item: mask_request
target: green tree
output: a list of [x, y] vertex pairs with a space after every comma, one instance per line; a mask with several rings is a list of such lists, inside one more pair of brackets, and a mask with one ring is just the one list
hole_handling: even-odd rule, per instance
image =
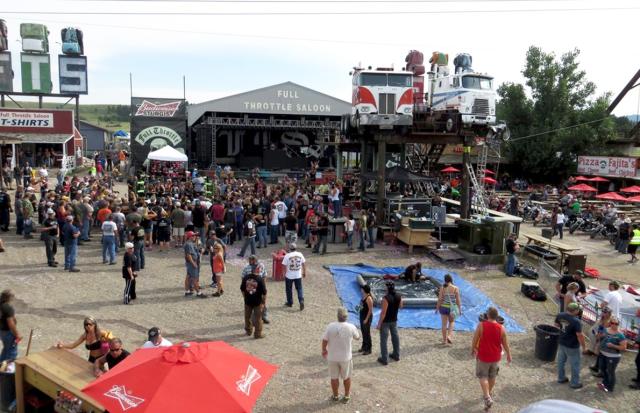
[[580, 50], [574, 49], [558, 58], [552, 53], [545, 53], [541, 48], [533, 46], [527, 50], [525, 67], [522, 72], [525, 78], [525, 85], [506, 83], [499, 87], [498, 117], [507, 122], [512, 132], [513, 140], [504, 146], [513, 172], [540, 181], [559, 180], [576, 170], [577, 155], [593, 155], [605, 152], [604, 142], [614, 135], [616, 127], [613, 118], [607, 118], [607, 110], [610, 94], [594, 97], [595, 85], [586, 79], [586, 72], [580, 70], [578, 60]]

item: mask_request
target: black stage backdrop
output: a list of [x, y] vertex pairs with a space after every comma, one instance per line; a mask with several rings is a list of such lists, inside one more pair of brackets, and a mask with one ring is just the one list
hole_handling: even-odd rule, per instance
[[181, 152], [187, 153], [186, 103], [183, 99], [146, 98], [132, 97], [131, 106], [131, 146], [133, 162], [136, 167], [140, 167], [146, 160], [148, 153], [169, 145]]

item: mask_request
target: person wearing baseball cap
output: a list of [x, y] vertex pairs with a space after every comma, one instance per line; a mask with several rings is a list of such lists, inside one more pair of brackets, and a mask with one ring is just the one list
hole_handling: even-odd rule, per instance
[[[555, 320], [555, 324], [560, 330], [558, 351], [557, 366], [558, 375], [557, 382], [561, 384], [569, 382], [572, 389], [579, 389], [583, 387], [580, 377], [581, 354], [580, 347], [584, 353], [586, 350], [586, 344], [582, 329], [582, 325], [578, 316], [581, 308], [577, 302], [572, 302], [567, 304], [566, 312], [562, 312], [557, 315]], [[568, 361], [571, 372], [571, 381], [565, 376], [565, 365]]]
[[170, 341], [166, 339], [162, 336], [160, 328], [156, 327], [151, 327], [148, 332], [148, 340], [143, 344], [142, 348], [150, 348], [165, 347], [169, 347], [173, 345]]
[[57, 239], [59, 236], [59, 225], [55, 215], [55, 211], [50, 208], [46, 212], [46, 219], [44, 220], [40, 229], [41, 234], [41, 238], [44, 242], [48, 266], [53, 267], [57, 267], [58, 263], [55, 259], [55, 256], [57, 252]]
[[186, 274], [185, 281], [185, 296], [192, 296], [195, 289], [197, 298], [206, 298], [206, 297], [201, 290], [199, 282], [200, 270], [200, 257], [201, 253], [195, 243], [196, 233], [192, 231], [187, 231], [185, 234], [185, 242], [184, 246]]
[[64, 265], [65, 270], [72, 272], [79, 272], [80, 270], [76, 268], [76, 263], [78, 243], [78, 239], [80, 236], [80, 231], [78, 227], [73, 224], [74, 218], [71, 214], [65, 217], [66, 222], [63, 227], [64, 251], [65, 258]]

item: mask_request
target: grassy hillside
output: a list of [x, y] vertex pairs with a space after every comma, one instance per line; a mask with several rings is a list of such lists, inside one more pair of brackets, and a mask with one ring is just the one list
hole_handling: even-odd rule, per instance
[[[86, 104], [80, 104], [80, 119], [104, 128], [112, 132], [122, 129], [129, 132], [129, 118], [130, 106], [126, 105]], [[44, 108], [59, 109], [75, 109], [73, 102], [71, 102], [65, 106], [61, 103], [43, 103]], [[38, 108], [38, 102], [19, 102], [21, 107], [26, 108]], [[19, 107], [13, 102], [7, 99], [5, 107], [14, 108]]]

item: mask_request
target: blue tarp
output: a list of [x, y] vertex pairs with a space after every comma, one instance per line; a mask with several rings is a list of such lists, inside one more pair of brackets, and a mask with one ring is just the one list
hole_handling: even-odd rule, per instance
[[[350, 322], [359, 325], [358, 313], [356, 309], [362, 298], [356, 279], [359, 274], [399, 274], [404, 271], [404, 267], [374, 267], [361, 264], [356, 265], [332, 265], [326, 267], [332, 274], [338, 295], [349, 312]], [[486, 295], [454, 272], [438, 269], [422, 268], [423, 274], [430, 276], [441, 282], [444, 282], [444, 275], [448, 273], [452, 275], [454, 284], [460, 289], [462, 304], [462, 315], [455, 321], [455, 331], [474, 331], [478, 322], [478, 318], [489, 306], [494, 306], [500, 310]], [[441, 317], [432, 309], [410, 308], [402, 308], [398, 316], [398, 327], [405, 328], [420, 328], [441, 329]], [[519, 325], [501, 310], [500, 315], [505, 318], [504, 324], [508, 332], [525, 332]], [[379, 307], [374, 307], [374, 323], [376, 323], [380, 312]]]

